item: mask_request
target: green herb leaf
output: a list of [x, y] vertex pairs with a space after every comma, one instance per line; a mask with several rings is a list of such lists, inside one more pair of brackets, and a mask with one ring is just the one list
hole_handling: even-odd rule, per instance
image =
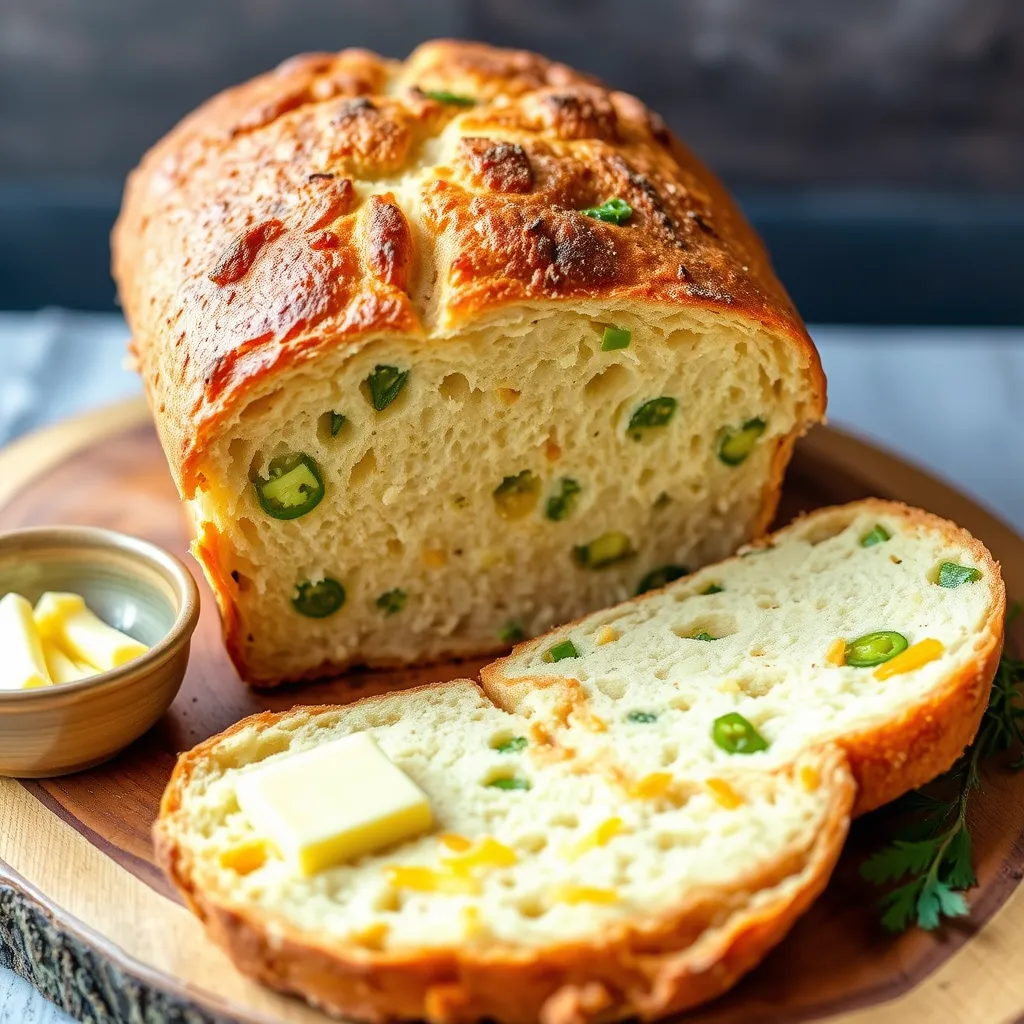
[[[873, 884], [884, 884], [901, 879], [910, 879], [881, 898], [882, 926], [891, 931], [901, 931], [914, 924], [928, 931], [937, 928], [944, 919], [965, 916], [969, 909], [963, 891], [977, 884], [972, 862], [972, 845], [967, 818], [970, 795], [980, 787], [982, 765], [996, 754], [1018, 753], [1010, 768], [1024, 768], [1024, 661], [1005, 648], [996, 671], [989, 703], [974, 741], [946, 776], [936, 781], [937, 795], [921, 792], [910, 795], [905, 802], [919, 817], [903, 829], [903, 833], [863, 863], [860, 874]], [[1007, 615], [1008, 628], [1019, 613], [1020, 605], [1015, 605]], [[949, 563], [958, 569], [968, 568]]]
[[580, 656], [578, 651], [574, 644], [571, 640], [565, 640], [552, 646], [543, 656], [543, 660], [549, 662], [558, 662], [562, 660], [577, 658]]
[[707, 642], [712, 642], [718, 639], [706, 631], [701, 631], [692, 635], [689, 639], [697, 640]]
[[538, 500], [542, 486], [540, 478], [527, 469], [515, 475], [506, 476], [493, 492], [496, 509], [502, 518], [508, 520], [517, 520], [523, 518], [531, 512]]
[[978, 569], [951, 562], [943, 562], [940, 566], [937, 578], [938, 585], [949, 589], [953, 589], [967, 583], [972, 583], [981, 579], [983, 574]]
[[513, 644], [521, 642], [525, 637], [525, 632], [521, 624], [515, 620], [509, 620], [500, 627], [497, 635], [499, 640], [505, 644]]
[[640, 440], [644, 431], [648, 429], [664, 427], [670, 422], [676, 410], [678, 403], [674, 397], [668, 396], [663, 396], [646, 401], [633, 411], [626, 430], [634, 440]]
[[581, 488], [578, 482], [574, 479], [566, 477], [559, 482], [559, 490], [548, 498], [546, 505], [546, 517], [553, 521], [562, 521], [571, 515], [577, 503]]
[[342, 414], [332, 411], [330, 413], [330, 433], [332, 437], [337, 435], [346, 421], [346, 417]]
[[622, 329], [612, 326], [604, 327], [601, 346], [601, 351], [613, 351], [627, 348], [630, 344], [631, 340], [631, 331], [626, 329]]
[[642, 711], [631, 711], [626, 716], [626, 721], [631, 723], [642, 724], [650, 724], [656, 722], [658, 717], [657, 713]]
[[474, 98], [444, 90], [423, 90], [424, 95], [429, 98], [445, 104], [466, 107], [471, 107], [477, 104]]
[[619, 531], [611, 531], [600, 536], [588, 544], [573, 547], [573, 556], [576, 562], [581, 568], [594, 570], [605, 568], [633, 556], [635, 552], [627, 535]]
[[741, 464], [751, 453], [757, 441], [766, 429], [766, 422], [759, 418], [754, 418], [745, 422], [739, 430], [725, 428], [720, 432], [718, 454], [720, 461], [727, 465], [735, 467]]
[[366, 379], [365, 383], [369, 391], [372, 406], [378, 412], [382, 411], [392, 404], [403, 388], [409, 375], [409, 371], [401, 371], [395, 366], [378, 364]]
[[641, 580], [636, 591], [637, 595], [666, 586], [669, 583], [688, 575], [689, 570], [684, 566], [669, 564], [657, 568], [646, 574]]
[[504, 754], [515, 753], [525, 749], [528, 743], [527, 738], [522, 736], [515, 736], [494, 748], [499, 753]]
[[531, 789], [531, 784], [528, 779], [517, 777], [504, 777], [495, 779], [487, 783], [487, 787], [508, 791], [525, 791]]
[[387, 617], [398, 613], [403, 610], [407, 602], [408, 595], [405, 591], [399, 588], [395, 588], [381, 594], [376, 600], [376, 605]]
[[305, 581], [298, 583], [291, 601], [297, 613], [309, 618], [326, 618], [340, 609], [345, 604], [346, 594], [341, 583], [329, 576], [315, 582]]
[[615, 197], [607, 200], [598, 206], [583, 209], [579, 211], [586, 216], [620, 226], [627, 224], [633, 213], [633, 209], [630, 204], [621, 198]]
[[891, 536], [887, 530], [879, 524], [876, 524], [871, 530], [862, 537], [859, 543], [862, 548], [868, 548], [889, 540]]
[[704, 595], [711, 595], [724, 592], [724, 588], [716, 584], [712, 583], [701, 593]]

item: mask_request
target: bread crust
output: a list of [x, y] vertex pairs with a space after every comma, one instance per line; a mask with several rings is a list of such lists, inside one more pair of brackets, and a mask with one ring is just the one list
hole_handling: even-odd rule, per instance
[[[659, 918], [611, 928], [594, 940], [538, 948], [492, 947], [480, 952], [469, 946], [391, 953], [358, 948], [335, 938], [304, 933], [285, 920], [244, 905], [237, 905], [202, 886], [188, 852], [176, 839], [175, 816], [192, 775], [221, 741], [242, 729], [271, 722], [281, 715], [266, 712], [250, 717], [180, 756], [167, 788], [153, 833], [157, 859], [211, 935], [244, 973], [273, 988], [300, 995], [328, 1013], [376, 1022], [423, 1019], [435, 1024], [469, 1024], [489, 1017], [507, 1024], [598, 1024], [634, 1017], [653, 1020], [701, 1003], [727, 990], [779, 942], [827, 884], [848, 831], [856, 787], [843, 753], [833, 748], [814, 752], [823, 785], [831, 795], [827, 819], [807, 848], [793, 850], [728, 887], [703, 887]], [[337, 710], [325, 707], [299, 710], [314, 716]], [[371, 702], [388, 701], [390, 694], [365, 699]]]
[[[361, 346], [376, 335], [402, 336], [415, 343], [455, 332], [509, 305], [587, 300], [699, 311], [763, 328], [793, 346], [814, 384], [807, 403], [809, 423], [823, 416], [826, 383], [813, 345], [754, 233], [719, 183], [639, 100], [536, 54], [444, 39], [422, 45], [403, 63], [360, 50], [302, 55], [205, 103], [152, 148], [129, 178], [112, 241], [114, 274], [133, 339], [132, 344], [174, 480], [187, 499], [200, 485], [204, 452], [254, 388], [331, 348]], [[625, 198], [635, 210], [626, 230], [579, 213], [613, 196]], [[458, 121], [455, 159], [432, 166], [429, 142]], [[471, 109], [431, 98], [423, 90], [474, 97]], [[374, 197], [374, 181], [389, 180]]]
[[[941, 533], [953, 545], [965, 549], [986, 568], [984, 582], [992, 597], [992, 611], [981, 632], [982, 640], [977, 656], [963, 671], [953, 675], [897, 719], [831, 740], [845, 753], [858, 786], [853, 812], [854, 817], [888, 803], [948, 770], [974, 738], [987, 704], [1003, 645], [1006, 606], [1005, 589], [998, 564], [982, 543], [957, 524], [899, 502], [873, 498], [815, 510], [749, 547], [750, 551], [783, 542], [788, 536], [803, 529], [810, 517], [823, 521], [830, 516], [852, 517], [863, 511], [902, 517], [910, 524]], [[481, 670], [481, 688], [498, 707], [513, 711], [524, 691], [538, 686], [566, 684], [562, 677], [505, 678], [511, 655], [493, 662]], [[565, 625], [517, 646], [513, 655], [549, 643], [548, 636], [564, 633]], [[650, 593], [626, 601], [620, 607], [638, 604], [650, 597]]]

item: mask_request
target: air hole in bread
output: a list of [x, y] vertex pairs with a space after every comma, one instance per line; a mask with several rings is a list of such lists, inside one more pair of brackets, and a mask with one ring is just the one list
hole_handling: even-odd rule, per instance
[[548, 908], [538, 897], [534, 895], [522, 897], [516, 901], [515, 906], [520, 915], [526, 918], [531, 919], [539, 918], [547, 912]]
[[390, 556], [397, 557], [401, 555], [404, 550], [404, 546], [401, 540], [397, 538], [389, 538], [386, 542], [387, 551]]
[[620, 678], [608, 677], [600, 677], [595, 680], [595, 685], [598, 690], [610, 699], [615, 700], [620, 700], [624, 697], [626, 689], [626, 684], [624, 680]]
[[642, 471], [639, 477], [639, 484], [643, 486], [647, 485], [655, 476], [655, 470], [651, 467], [645, 467]]
[[232, 577], [235, 581], [239, 592], [244, 593], [248, 591], [252, 588], [252, 580], [247, 576], [235, 570], [232, 574]]
[[240, 517], [237, 521], [237, 527], [249, 545], [254, 546], [258, 543], [259, 531], [257, 526], [252, 520], [247, 517]]
[[403, 901], [402, 895], [399, 891], [389, 888], [380, 891], [374, 899], [372, 905], [375, 911], [384, 913], [391, 912], [398, 912], [402, 909]]
[[323, 444], [328, 444], [337, 439], [338, 435], [345, 431], [347, 423], [342, 423], [341, 427], [336, 427], [334, 418], [337, 414], [333, 410], [329, 410], [318, 416], [316, 427], [316, 431], [317, 439]]
[[711, 643], [738, 632], [738, 625], [736, 620], [732, 615], [722, 612], [713, 612], [683, 622], [673, 628], [673, 632], [682, 639], [692, 640]]
[[802, 531], [802, 538], [814, 547], [841, 534], [847, 530], [853, 519], [854, 513], [836, 513], [835, 515], [815, 520], [813, 526]]
[[763, 610], [776, 610], [779, 606], [774, 598], [766, 597], [762, 597], [757, 600], [757, 607]]
[[243, 438], [234, 438], [230, 443], [228, 449], [228, 454], [232, 464], [232, 471], [236, 472], [236, 465], [243, 464], [247, 461], [249, 454], [250, 442]]
[[350, 488], [355, 488], [364, 484], [377, 468], [375, 450], [370, 447], [352, 468], [350, 472], [348, 484]]
[[526, 852], [535, 855], [540, 853], [547, 847], [548, 843], [547, 837], [538, 833], [525, 835], [519, 838], [515, 845]]
[[442, 380], [438, 388], [440, 395], [450, 401], [462, 403], [468, 398], [471, 389], [468, 380], [463, 373], [454, 372], [446, 375]]
[[252, 401], [242, 410], [239, 418], [243, 421], [262, 418], [266, 414], [272, 413], [283, 395], [283, 389], [279, 388], [265, 395]]
[[615, 394], [621, 394], [629, 388], [630, 380], [630, 373], [620, 364], [613, 364], [593, 377], [586, 383], [584, 390], [586, 397], [590, 399], [597, 399], [608, 398]]
[[679, 749], [676, 743], [670, 742], [666, 742], [661, 747], [659, 756], [660, 758], [660, 763], [662, 767], [667, 767], [674, 763], [679, 757]]
[[554, 827], [563, 827], [571, 829], [578, 828], [579, 824], [578, 816], [574, 813], [567, 811], [559, 811], [549, 819], [550, 825]]
[[[669, 706], [677, 710], [684, 711], [689, 711], [692, 705], [690, 699], [682, 695], [675, 695], [669, 701]], [[668, 678], [668, 670], [658, 670], [664, 672], [663, 678]]]

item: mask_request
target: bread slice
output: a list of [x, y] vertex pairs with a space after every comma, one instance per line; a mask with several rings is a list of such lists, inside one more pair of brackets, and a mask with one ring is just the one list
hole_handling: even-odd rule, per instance
[[[824, 887], [853, 815], [899, 795], [945, 770], [975, 734], [1000, 652], [1005, 599], [998, 566], [981, 544], [950, 523], [895, 503], [867, 501], [812, 514], [742, 555], [526, 644], [484, 671], [485, 694], [467, 680], [371, 698], [352, 705], [257, 715], [181, 756], [165, 794], [155, 832], [159, 861], [242, 971], [331, 1011], [375, 1021], [424, 1018], [437, 1024], [466, 1024], [484, 1017], [508, 1024], [577, 1024], [662, 1016], [712, 998], [756, 964]], [[302, 751], [357, 730], [369, 730], [385, 754], [427, 793], [438, 821], [430, 835], [302, 879], [265, 848], [235, 799], [237, 780], [251, 765]], [[900, 631], [921, 663], [916, 669], [893, 659], [874, 668], [835, 664], [845, 642], [880, 629]], [[459, 847], [495, 840], [505, 855], [452, 888], [441, 881]], [[755, 728], [766, 749], [730, 754], [713, 741], [715, 719], [738, 712]], [[428, 868], [445, 891], [409, 891], [389, 868]], [[579, 655], [548, 663], [544, 653], [569, 640]], [[522, 790], [489, 785], [503, 778], [519, 779]]]
[[[684, 772], [736, 762], [712, 741], [712, 722], [724, 714], [739, 713], [757, 728], [768, 747], [743, 758], [748, 767], [774, 768], [814, 745], [833, 744], [844, 750], [858, 783], [857, 814], [878, 806], [947, 770], [975, 735], [1002, 647], [1005, 594], [999, 568], [983, 545], [954, 524], [900, 504], [873, 499], [814, 512], [736, 557], [687, 576], [657, 592], [595, 614], [525, 644], [482, 671], [483, 687], [491, 698], [549, 729], [557, 723], [559, 740], [583, 763], [601, 764], [610, 751], [635, 772]], [[938, 640], [942, 652], [915, 670], [889, 674], [900, 662], [865, 668], [842, 664], [844, 643], [878, 630], [896, 630], [911, 645]], [[979, 577], [952, 587], [939, 585], [943, 562], [976, 570]], [[545, 653], [568, 638], [581, 656], [550, 664]], [[954, 583], [961, 574], [947, 569], [942, 581]]]
[[[589, 772], [551, 746], [529, 721], [494, 707], [470, 680], [459, 681], [367, 699], [346, 707], [306, 708], [249, 718], [181, 757], [164, 797], [155, 837], [158, 858], [211, 933], [243, 971], [273, 987], [297, 993], [328, 1012], [377, 1021], [424, 1019], [446, 1024], [489, 1018], [509, 1024], [559, 1024], [661, 1016], [719, 994], [760, 959], [824, 887], [846, 834], [855, 786], [841, 751], [828, 747], [799, 752], [789, 764], [753, 772], [745, 765], [710, 765], [678, 778], [658, 795], [638, 795], [626, 764]], [[252, 765], [287, 756], [359, 730], [368, 730], [383, 751], [427, 793], [438, 823], [434, 833], [304, 879], [271, 854], [255, 867], [250, 855], [257, 835], [236, 802], [236, 781]], [[454, 853], [452, 836], [471, 841], [495, 839], [516, 863], [474, 870], [452, 893], [411, 891], [388, 883], [388, 868], [418, 866], [443, 874]], [[530, 783], [530, 790], [502, 790], [487, 783], [513, 775]], [[518, 735], [529, 739], [524, 749], [506, 754], [496, 749]], [[311, 787], [336, 782], [311, 778]]]
[[[825, 388], [818, 356], [756, 238], [720, 185], [638, 100], [533, 54], [444, 40], [422, 46], [403, 64], [360, 51], [305, 56], [210, 101], [161, 141], [132, 175], [113, 240], [114, 268], [137, 359], [172, 473], [195, 523], [195, 549], [220, 605], [228, 649], [242, 677], [261, 685], [331, 673], [356, 663], [382, 666], [500, 652], [517, 640], [630, 596], [650, 570], [667, 564], [691, 568], [725, 556], [769, 527], [794, 439], [824, 414]], [[270, 477], [286, 466], [301, 467], [294, 481], [319, 495], [317, 504], [293, 501], [277, 519], [259, 499]], [[631, 211], [617, 224], [593, 215], [610, 198]]]

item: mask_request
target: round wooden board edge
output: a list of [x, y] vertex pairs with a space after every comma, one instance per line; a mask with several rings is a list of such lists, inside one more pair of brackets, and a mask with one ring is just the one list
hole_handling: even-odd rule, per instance
[[[78, 1019], [112, 1023], [123, 1020], [183, 1021], [189, 1024], [226, 1024], [243, 1019], [247, 1024], [273, 1024], [272, 1019], [251, 1009], [227, 1004], [207, 987], [199, 988], [139, 960], [70, 913], [53, 905], [33, 884], [0, 859], [0, 961], [34, 985], [45, 996]], [[1024, 977], [1016, 978], [1021, 962], [1017, 937], [1024, 937], [1024, 887], [1019, 887], [972, 938], [917, 985], [893, 999], [825, 1018], [835, 1024], [901, 1024], [915, 1013], [936, 1024], [997, 1020], [1024, 1024]], [[818, 429], [801, 442], [802, 454], [825, 462], [870, 485], [900, 472], [917, 498], [933, 512], [961, 522], [996, 551], [1024, 543], [1010, 527], [966, 495], [870, 442], [831, 428]], [[36, 475], [104, 436], [143, 425], [149, 417], [144, 399], [136, 398], [70, 419], [27, 435], [0, 451], [0, 505]], [[127, 887], [144, 885], [90, 845], [85, 855], [107, 861]], [[1008, 584], [1011, 595], [1024, 590], [1024, 556]], [[12, 789], [0, 784], [0, 811], [8, 801]], [[969, 990], [973, 1002], [968, 1006], [961, 1001]]]

